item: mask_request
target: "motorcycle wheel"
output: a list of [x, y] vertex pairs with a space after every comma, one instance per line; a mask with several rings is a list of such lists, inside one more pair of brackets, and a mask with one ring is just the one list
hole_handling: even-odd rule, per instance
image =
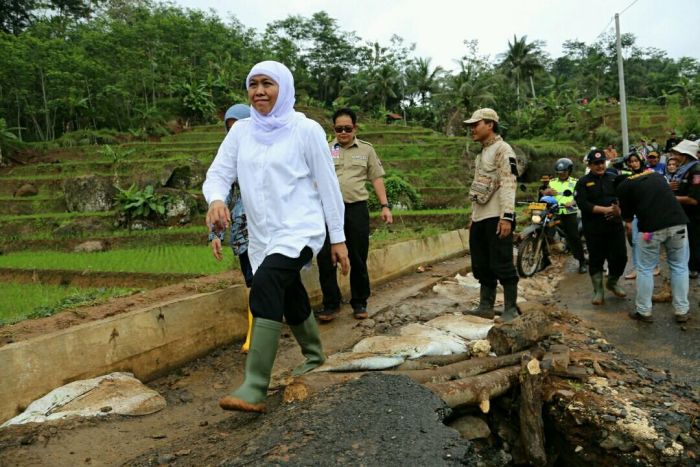
[[538, 271], [543, 257], [543, 250], [541, 247], [539, 253], [536, 253], [538, 240], [535, 236], [529, 236], [523, 239], [518, 248], [517, 260], [516, 263], [518, 272], [521, 277], [531, 277]]

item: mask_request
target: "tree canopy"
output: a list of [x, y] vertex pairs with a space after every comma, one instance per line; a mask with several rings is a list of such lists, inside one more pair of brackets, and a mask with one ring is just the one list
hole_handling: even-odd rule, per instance
[[[614, 37], [608, 35], [591, 44], [567, 40], [561, 57], [548, 57], [542, 42], [515, 35], [495, 61], [480, 55], [477, 41], [465, 41], [465, 52], [452, 71], [434, 65], [429, 57], [414, 56], [414, 46], [396, 35], [386, 44], [366, 42], [321, 10], [310, 17], [293, 16], [270, 23], [261, 34], [232, 18], [225, 22], [211, 13], [145, 0], [7, 0], [0, 7], [0, 115], [20, 140], [51, 140], [68, 131], [110, 129], [140, 135], [163, 133], [165, 121], [178, 119], [186, 123], [211, 121], [231, 103], [245, 101], [245, 75], [255, 62], [274, 58], [287, 64], [295, 75], [298, 102], [328, 108], [346, 105], [379, 115], [388, 112], [402, 113], [407, 119], [449, 133], [451, 125], [481, 106], [494, 106], [504, 117], [510, 136], [546, 136], [583, 140], [590, 137], [589, 129], [571, 124], [590, 120], [590, 108], [581, 104], [614, 101], [618, 94]], [[700, 64], [693, 58], [672, 59], [660, 50], [639, 48], [632, 34], [623, 35], [627, 97], [661, 106], [675, 101], [686, 107], [695, 107], [700, 99]]]

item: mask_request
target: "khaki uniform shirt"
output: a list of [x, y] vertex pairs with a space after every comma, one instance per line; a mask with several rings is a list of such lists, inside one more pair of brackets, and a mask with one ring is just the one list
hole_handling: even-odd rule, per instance
[[344, 148], [334, 139], [330, 144], [331, 154], [339, 183], [344, 203], [351, 203], [365, 201], [370, 197], [365, 185], [366, 181], [371, 181], [384, 176], [385, 172], [371, 143], [355, 138], [350, 146]]
[[475, 172], [475, 181], [482, 174], [495, 180], [495, 190], [488, 201], [483, 204], [472, 202], [472, 220], [476, 222], [489, 218], [496, 217], [514, 221], [514, 213], [516, 189], [517, 165], [516, 156], [510, 145], [503, 141], [497, 134], [494, 138], [484, 143], [482, 147], [482, 152], [476, 157]]

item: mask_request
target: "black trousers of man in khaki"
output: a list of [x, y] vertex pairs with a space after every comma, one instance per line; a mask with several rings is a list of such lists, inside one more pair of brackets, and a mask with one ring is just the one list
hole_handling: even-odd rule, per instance
[[[344, 229], [350, 264], [351, 307], [355, 310], [366, 307], [371, 292], [367, 264], [369, 245], [369, 213], [366, 201], [345, 204]], [[329, 236], [327, 235], [326, 240], [322, 249], [317, 256], [319, 271], [319, 279], [323, 295], [323, 302], [324, 310], [335, 310], [340, 307], [342, 296], [338, 286], [336, 268], [331, 261]]]

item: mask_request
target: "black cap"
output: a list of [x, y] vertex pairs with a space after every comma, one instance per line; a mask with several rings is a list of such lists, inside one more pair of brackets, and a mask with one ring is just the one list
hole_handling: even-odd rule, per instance
[[593, 148], [587, 155], [586, 158], [586, 162], [590, 164], [590, 163], [601, 160], [606, 160], [606, 156], [604, 155], [603, 151], [597, 148]]

